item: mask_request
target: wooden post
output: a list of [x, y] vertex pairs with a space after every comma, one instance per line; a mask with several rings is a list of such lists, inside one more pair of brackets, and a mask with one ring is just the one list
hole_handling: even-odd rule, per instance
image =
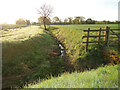
[[98, 42], [98, 46], [100, 43], [101, 33], [101, 29], [100, 27], [99, 33]]
[[106, 29], [106, 33], [105, 40], [105, 44], [108, 45], [109, 37], [110, 28], [108, 26], [104, 29]]
[[89, 27], [87, 33], [87, 37], [86, 48], [86, 53], [88, 51], [88, 47], [89, 37], [89, 33], [90, 29]]

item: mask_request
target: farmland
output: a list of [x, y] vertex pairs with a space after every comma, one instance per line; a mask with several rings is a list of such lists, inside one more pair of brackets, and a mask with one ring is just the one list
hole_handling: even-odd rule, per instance
[[[24, 88], [28, 87], [27, 86], [26, 82], [27, 84], [28, 82], [29, 86], [28, 88], [44, 88], [50, 87], [57, 88], [62, 88], [66, 87], [69, 88], [71, 87], [76, 88], [99, 87], [106, 88], [110, 87], [117, 88], [118, 77], [118, 73], [117, 71], [118, 65], [114, 65], [120, 63], [120, 53], [118, 52], [118, 48], [117, 46], [111, 47], [107, 47], [103, 45], [99, 46], [92, 43], [89, 47], [90, 51], [89, 52], [85, 52], [85, 46], [82, 42], [85, 40], [81, 37], [86, 34], [82, 31], [88, 29], [88, 28], [96, 30], [100, 28], [105, 28], [105, 26], [109, 26], [111, 28], [118, 28], [118, 24], [106, 24], [90, 25], [87, 24], [83, 25], [51, 25], [47, 27], [47, 31], [43, 30], [42, 27], [36, 26], [28, 26], [28, 27], [12, 29], [2, 30], [2, 41], [3, 45], [2, 49], [2, 54], [3, 71], [2, 69], [3, 77], [3, 87], [10, 87], [8, 86], [18, 87], [26, 85]], [[65, 57], [61, 58], [60, 55], [60, 49], [57, 40], [62, 44], [64, 46], [66, 53]], [[34, 83], [32, 82], [39, 83], [34, 86], [29, 84], [30, 83]], [[54, 84], [54, 83], [57, 79], [59, 85]], [[76, 81], [71, 82], [74, 77]], [[86, 77], [89, 77], [84, 81], [83, 79]], [[108, 81], [105, 84], [104, 79]], [[112, 79], [113, 74], [111, 73], [115, 73], [113, 78]], [[70, 80], [68, 84], [67, 79]], [[49, 80], [47, 82], [47, 79], [51, 79]], [[76, 72], [71, 72], [71, 71], [75, 71]], [[91, 34], [95, 34], [97, 33], [93, 33]], [[66, 80], [65, 81], [66, 76], [67, 78]], [[92, 83], [92, 87], [91, 85], [90, 83]], [[96, 78], [93, 77], [96, 76]], [[80, 85], [77, 84], [80, 83]], [[103, 66], [106, 65], [105, 67]], [[112, 80], [111, 82], [109, 81]], [[59, 83], [62, 82], [64, 83]], [[81, 84], [83, 83], [84, 85]]]

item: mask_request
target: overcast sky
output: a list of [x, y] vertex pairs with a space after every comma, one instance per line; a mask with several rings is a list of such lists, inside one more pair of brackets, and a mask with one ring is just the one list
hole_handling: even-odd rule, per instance
[[108, 20], [113, 21], [118, 20], [118, 1], [120, 1], [120, 0], [1, 0], [0, 3], [0, 23], [6, 23], [4, 22], [11, 23], [15, 23], [16, 20], [20, 18], [28, 19], [33, 22], [34, 21], [36, 22], [39, 15], [36, 9], [38, 9], [45, 3], [52, 6], [54, 9], [54, 14], [53, 12], [52, 17], [57, 16], [62, 19], [66, 18], [67, 17], [84, 16], [87, 20], [87, 18], [91, 18], [95, 20]]

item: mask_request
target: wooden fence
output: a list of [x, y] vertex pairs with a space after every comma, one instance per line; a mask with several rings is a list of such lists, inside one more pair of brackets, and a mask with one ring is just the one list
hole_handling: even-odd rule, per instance
[[[88, 51], [89, 42], [90, 43], [98, 43], [98, 45], [101, 43], [105, 43], [105, 45], [109, 46], [107, 45], [111, 45], [115, 42], [119, 40], [120, 40], [120, 33], [116, 33], [115, 31], [117, 30], [118, 32], [120, 29], [109, 29], [111, 28], [107, 26], [106, 28], [105, 26], [105, 29], [100, 28], [99, 30], [91, 30], [89, 27], [88, 30], [84, 30], [82, 31], [87, 32], [87, 35], [85, 36], [83, 36], [83, 38], [87, 38], [86, 42], [82, 42], [85, 43], [86, 43], [86, 51]], [[98, 32], [98, 35], [91, 36], [90, 33], [91, 32]], [[98, 38], [97, 41], [89, 41], [89, 38], [96, 38], [97, 37]], [[109, 43], [110, 39], [111, 38], [116, 38], [116, 40], [112, 41], [114, 40], [110, 41], [113, 43]], [[115, 35], [117, 37], [110, 37], [111, 35]], [[101, 35], [102, 30], [104, 33], [104, 35]], [[105, 40], [101, 40], [102, 36], [104, 39]]]

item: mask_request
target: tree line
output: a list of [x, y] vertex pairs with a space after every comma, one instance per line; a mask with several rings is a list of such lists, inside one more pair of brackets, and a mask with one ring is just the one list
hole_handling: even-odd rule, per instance
[[37, 10], [39, 15], [40, 13], [40, 17], [38, 18], [38, 22], [30, 22], [30, 20], [25, 20], [21, 18], [15, 22], [17, 23], [15, 24], [20, 24], [31, 25], [29, 24], [36, 25], [44, 25], [44, 29], [46, 30], [46, 25], [58, 25], [73, 24], [117, 24], [120, 22], [116, 21], [105, 21], [107, 20], [100, 21], [94, 20], [90, 18], [87, 18], [87, 19], [83, 16], [79, 16], [64, 18], [66, 19], [62, 20], [58, 17], [56, 16], [52, 18], [50, 18], [51, 15], [53, 11], [53, 8], [49, 5], [43, 4], [45, 5], [43, 5], [38, 9]]
[[[101, 21], [93, 20], [90, 18], [89, 18], [85, 20], [85, 17], [81, 16], [71, 17], [66, 18], [63, 20], [62, 20], [58, 17], [56, 16], [52, 18], [53, 19], [47, 18], [45, 20], [46, 24], [52, 24], [57, 25], [61, 24], [59, 25], [64, 24], [118, 24], [118, 21], [107, 21], [105, 20]], [[43, 17], [42, 16], [38, 18], [38, 23], [43, 24]]]
[[48, 17], [44, 19], [43, 15], [42, 17], [41, 15], [38, 19], [38, 22], [30, 22], [30, 20], [25, 20], [21, 18], [16, 21], [16, 24], [23, 25], [27, 25], [34, 24], [32, 25], [41, 24], [45, 24], [50, 25], [50, 24], [54, 25], [58, 25], [71, 24], [118, 24], [118, 21], [107, 21], [105, 20], [101, 21], [93, 20], [90, 18], [89, 18], [85, 20], [85, 17], [81, 16], [73, 17], [75, 18], [71, 17], [65, 18], [66, 19], [62, 20], [58, 17], [56, 16], [52, 18], [52, 19]]
[[27, 19], [25, 20], [22, 18], [18, 18], [20, 19], [16, 20], [16, 24], [19, 25], [30, 25], [31, 24], [29, 19], [28, 21]]

